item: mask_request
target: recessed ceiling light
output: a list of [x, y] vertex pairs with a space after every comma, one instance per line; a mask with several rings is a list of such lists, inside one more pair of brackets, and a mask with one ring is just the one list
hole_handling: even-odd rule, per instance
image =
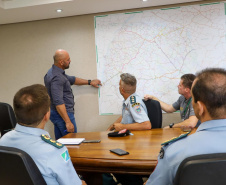
[[149, 1], [147, 0], [143, 0], [143, 2]]
[[62, 9], [57, 9], [56, 11], [59, 13], [63, 12], [62, 11]]

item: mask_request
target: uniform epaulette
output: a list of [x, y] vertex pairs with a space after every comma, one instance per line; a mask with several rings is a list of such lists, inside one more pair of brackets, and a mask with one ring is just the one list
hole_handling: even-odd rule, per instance
[[166, 141], [161, 144], [162, 145], [166, 146], [167, 145], [170, 143], [177, 141], [183, 138], [187, 137], [190, 132], [186, 132], [188, 133], [182, 134], [180, 136], [172, 138], [172, 139]]
[[47, 135], [42, 134], [41, 136], [42, 140], [54, 146], [59, 149], [63, 147], [64, 147], [64, 145], [60, 143], [55, 140], [54, 140]]
[[139, 103], [136, 103], [132, 104], [132, 107], [137, 106], [135, 105], [139, 106], [141, 104]]
[[130, 103], [132, 104], [136, 103], [136, 97], [135, 96], [131, 96], [130, 99]]

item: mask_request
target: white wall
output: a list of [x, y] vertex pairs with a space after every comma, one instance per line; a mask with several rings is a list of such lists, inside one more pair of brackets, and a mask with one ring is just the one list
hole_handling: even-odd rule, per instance
[[[97, 75], [96, 64], [94, 32], [94, 15], [86, 15], [82, 16], [79, 16], [64, 18], [31, 22], [5, 25], [0, 25], [0, 88], [0, 102], [6, 102], [12, 105], [13, 96], [19, 89], [25, 86], [37, 83], [44, 84], [43, 79], [44, 76], [53, 63], [52, 57], [56, 49], [60, 48], [65, 49], [69, 52], [71, 59], [70, 69], [66, 70], [67, 75], [74, 75], [86, 79], [95, 79]], [[115, 121], [118, 117], [117, 115], [105, 116], [99, 116], [98, 109], [98, 89], [88, 86], [73, 86], [73, 90], [75, 98], [75, 116], [79, 133], [80, 132], [101, 131], [106, 130], [109, 125]], [[167, 125], [172, 122], [179, 122], [179, 114], [175, 114], [164, 114], [163, 119], [163, 124]], [[46, 127], [53, 137], [53, 127], [51, 122], [49, 122]]]

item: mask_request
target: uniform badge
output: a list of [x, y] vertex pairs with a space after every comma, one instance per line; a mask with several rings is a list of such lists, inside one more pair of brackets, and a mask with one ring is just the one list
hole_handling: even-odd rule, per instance
[[159, 156], [161, 160], [162, 159], [164, 158], [164, 151], [163, 146], [160, 150]]
[[139, 105], [137, 105], [136, 104], [135, 109], [137, 113], [141, 113], [141, 109]]
[[67, 149], [65, 152], [61, 154], [61, 156], [64, 160], [66, 163], [70, 158], [68, 151]]
[[48, 143], [55, 147], [59, 149], [63, 147], [64, 147], [64, 145], [60, 143], [55, 140], [52, 139], [47, 135], [42, 134], [41, 137], [41, 139], [47, 143]]

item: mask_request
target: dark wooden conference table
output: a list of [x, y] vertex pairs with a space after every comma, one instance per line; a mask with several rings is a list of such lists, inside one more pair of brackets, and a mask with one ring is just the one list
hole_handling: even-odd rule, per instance
[[[101, 132], [71, 133], [63, 137], [66, 138], [84, 138], [87, 140], [101, 140], [101, 143], [82, 143], [79, 145], [66, 145], [68, 149], [70, 156], [75, 168], [78, 173], [86, 172], [99, 173], [117, 173], [141, 175], [150, 175], [154, 169], [157, 163], [157, 158], [161, 147], [161, 143], [178, 136], [184, 133], [180, 128], [172, 128], [170, 129], [155, 129], [144, 131], [131, 131], [132, 135], [127, 136], [123, 137], [107, 137], [109, 132], [105, 131]], [[114, 149], [119, 148], [129, 152], [129, 155], [119, 156], [109, 151], [110, 149]]]

